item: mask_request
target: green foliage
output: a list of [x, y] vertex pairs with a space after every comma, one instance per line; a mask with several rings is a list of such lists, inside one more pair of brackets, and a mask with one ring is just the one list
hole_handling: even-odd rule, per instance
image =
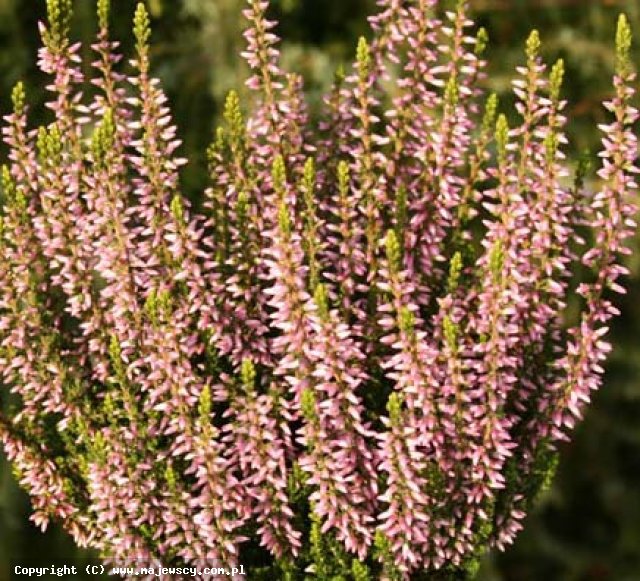
[[[381, 531], [377, 531], [374, 542], [376, 553], [376, 557], [382, 561], [383, 565], [382, 571], [385, 578], [391, 581], [401, 581], [402, 577], [401, 573], [395, 565], [392, 554], [389, 547], [389, 541]], [[392, 408], [389, 409], [391, 415], [393, 408], [395, 413], [396, 406], [398, 405], [394, 403]]]
[[[322, 532], [321, 523], [314, 513], [310, 513], [311, 524], [309, 558], [311, 565], [307, 570], [314, 574], [312, 578], [318, 581], [348, 581], [360, 579], [367, 579], [368, 567], [363, 563], [354, 566], [355, 561], [347, 555], [341, 545], [329, 534]], [[348, 576], [350, 571], [352, 575]]]
[[126, 383], [126, 373], [122, 358], [121, 347], [117, 337], [111, 334], [109, 350], [109, 357], [112, 365], [116, 373], [117, 378], [120, 384], [122, 385]]
[[396, 200], [395, 233], [398, 240], [404, 240], [404, 232], [407, 221], [407, 188], [403, 185], [398, 189]]

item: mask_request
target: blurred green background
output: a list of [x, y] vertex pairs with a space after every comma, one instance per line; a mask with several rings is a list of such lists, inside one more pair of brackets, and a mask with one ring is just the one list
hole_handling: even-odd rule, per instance
[[[575, 434], [572, 444], [563, 448], [559, 472], [554, 485], [526, 521], [526, 529], [506, 554], [488, 556], [480, 576], [485, 581], [511, 580], [516, 581], [640, 581], [640, 248], [636, 248], [628, 294], [621, 300], [622, 315], [613, 327], [614, 352], [608, 363], [605, 384]], [[563, 56], [568, 67], [564, 93], [570, 102], [568, 113], [573, 120], [569, 155], [575, 159], [584, 149], [598, 150], [596, 124], [605, 118], [599, 103], [609, 94], [613, 59], [613, 35], [618, 12], [626, 12], [640, 39], [640, 1], [628, 0], [471, 0], [477, 22], [487, 28], [491, 36], [489, 88], [501, 94], [506, 103], [514, 68], [522, 59], [522, 46], [531, 28], [539, 28], [549, 62]], [[246, 71], [237, 55], [242, 46], [242, 0], [147, 0], [154, 19], [153, 56], [156, 74], [163, 79], [184, 144], [184, 151], [192, 161], [183, 177], [184, 192], [193, 198], [204, 186], [204, 155], [222, 99], [230, 88], [239, 86]], [[338, 64], [350, 62], [357, 37], [369, 32], [365, 16], [373, 10], [374, 0], [273, 0], [272, 15], [280, 20], [285, 66], [304, 73], [313, 103], [317, 102]], [[9, 112], [11, 87], [17, 80], [24, 79], [36, 121], [43, 117], [43, 79], [34, 65], [38, 46], [37, 21], [43, 18], [45, 0], [0, 0], [0, 112]], [[40, 556], [64, 560], [80, 555], [69, 540], [55, 527], [41, 535], [28, 521], [29, 501], [13, 482], [8, 465], [0, 458], [0, 581], [8, 579], [8, 562]], [[74, 35], [88, 47], [95, 33], [94, 0], [75, 0]], [[124, 52], [131, 52], [130, 22], [135, 0], [113, 0], [115, 36], [124, 40]]]

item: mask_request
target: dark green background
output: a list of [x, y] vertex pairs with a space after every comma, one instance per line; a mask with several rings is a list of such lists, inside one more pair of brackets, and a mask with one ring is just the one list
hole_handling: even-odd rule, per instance
[[[607, 368], [606, 381], [570, 445], [563, 448], [559, 472], [552, 490], [543, 498], [514, 547], [502, 555], [490, 555], [480, 575], [483, 580], [546, 581], [592, 580], [639, 581], [640, 571], [640, 252], [630, 261], [633, 274], [628, 293], [620, 303], [622, 314], [611, 333], [615, 348]], [[568, 67], [565, 94], [570, 101], [568, 112], [572, 119], [570, 154], [574, 159], [586, 148], [598, 150], [596, 124], [605, 118], [599, 104], [609, 93], [613, 58], [613, 34], [618, 12], [625, 11], [640, 38], [640, 3], [636, 0], [471, 0], [477, 21], [488, 28], [491, 38], [489, 88], [500, 93], [506, 104], [512, 71], [522, 59], [522, 46], [531, 27], [539, 28], [549, 62], [562, 55]], [[240, 33], [242, 0], [148, 0], [154, 19], [153, 56], [156, 74], [161, 77], [168, 92], [187, 156], [192, 160], [183, 177], [184, 191], [195, 198], [204, 185], [203, 155], [213, 129], [219, 105], [227, 90], [241, 82], [244, 69], [236, 54], [243, 45]], [[284, 59], [289, 68], [303, 72], [315, 103], [338, 63], [350, 61], [357, 37], [368, 32], [365, 16], [372, 9], [373, 0], [281, 0], [273, 2], [273, 15], [281, 21]], [[0, 0], [0, 112], [9, 112], [11, 87], [19, 78], [25, 81], [35, 120], [43, 119], [43, 79], [34, 65], [38, 43], [36, 22], [43, 16], [45, 0]], [[10, 561], [38, 556], [62, 560], [80, 556], [69, 540], [55, 527], [43, 535], [28, 523], [29, 503], [12, 480], [9, 468], [0, 458], [0, 581], [6, 581]], [[95, 31], [94, 0], [77, 0], [73, 34], [88, 45]], [[130, 20], [136, 2], [132, 0], [114, 0], [114, 30], [128, 52], [131, 43]]]

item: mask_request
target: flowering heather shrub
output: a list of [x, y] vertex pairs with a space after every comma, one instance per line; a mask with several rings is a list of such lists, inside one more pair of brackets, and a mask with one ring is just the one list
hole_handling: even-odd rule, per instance
[[[50, 0], [38, 65], [50, 78], [52, 123], [29, 130], [24, 88], [17, 85], [2, 135], [11, 152], [2, 173], [0, 312], [2, 381], [11, 401], [0, 421], [0, 438], [22, 485], [31, 495], [38, 526], [58, 519], [79, 545], [94, 547], [112, 563], [245, 565], [250, 579], [399, 579], [473, 576], [482, 552], [512, 542], [531, 503], [552, 478], [558, 442], [565, 440], [601, 381], [607, 323], [617, 312], [610, 300], [626, 270], [619, 262], [635, 229], [636, 120], [629, 26], [623, 16], [618, 23], [615, 96], [604, 104], [613, 120], [604, 126], [598, 191], [584, 190], [585, 166], [572, 178], [563, 150], [566, 144], [561, 60], [548, 69], [539, 56], [540, 38], [532, 32], [514, 86], [518, 122], [511, 128], [493, 96], [482, 93], [486, 34], [474, 31], [463, 1], [448, 13], [434, 0], [381, 0], [370, 43], [361, 38], [352, 72], [337, 75], [318, 128], [309, 123], [300, 77], [282, 72], [266, 1], [248, 0], [245, 56], [254, 73], [247, 83], [256, 97], [246, 118], [236, 93], [229, 94], [221, 126], [208, 153], [210, 180], [204, 212], [196, 214], [180, 192], [178, 140], [158, 81], [149, 75], [149, 19], [142, 3], [135, 13], [136, 56], [126, 69], [108, 32], [109, 0], [97, 0], [99, 28], [90, 90], [81, 71], [80, 47], [67, 39], [72, 0]], [[568, 296], [582, 296], [580, 322], [568, 329], [563, 320]], [[578, 264], [586, 278], [576, 286], [570, 272]]]

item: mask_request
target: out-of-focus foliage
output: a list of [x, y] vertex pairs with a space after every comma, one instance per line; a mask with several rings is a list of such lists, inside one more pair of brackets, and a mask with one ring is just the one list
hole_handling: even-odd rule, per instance
[[[621, 303], [622, 316], [613, 329], [614, 352], [609, 362], [604, 385], [575, 435], [573, 443], [564, 449], [554, 487], [541, 501], [537, 511], [525, 521], [525, 529], [512, 549], [503, 555], [494, 555], [481, 574], [483, 581], [593, 580], [630, 581], [640, 578], [640, 339], [640, 268], [636, 257], [631, 266], [633, 279], [629, 293]], [[492, 38], [489, 60], [493, 67], [489, 82], [502, 95], [508, 88], [507, 72], [517, 61], [522, 37], [531, 26], [540, 29], [544, 52], [551, 58], [562, 56], [568, 69], [563, 93], [569, 101], [568, 110], [571, 117], [582, 122], [574, 126], [570, 146], [574, 159], [586, 149], [596, 149], [595, 136], [588, 128], [605, 121], [605, 113], [597, 103], [608, 93], [601, 73], [613, 69], [614, 55], [608, 40], [612, 37], [617, 13], [625, 11], [637, 32], [640, 22], [640, 3], [634, 1], [575, 1], [539, 2], [516, 0], [510, 2], [486, 0], [475, 4], [501, 9], [487, 10], [479, 20], [489, 28]], [[635, 40], [635, 63], [640, 61], [639, 43]]]
[[[614, 329], [612, 340], [616, 348], [609, 364], [606, 382], [570, 446], [563, 451], [559, 472], [553, 488], [527, 522], [525, 531], [509, 553], [489, 561], [481, 577], [487, 580], [638, 580], [640, 571], [640, 267], [633, 264], [634, 282], [623, 304], [623, 315]], [[625, 10], [636, 33], [640, 35], [640, 1], [630, 0], [470, 0], [478, 15], [477, 21], [490, 31], [489, 61], [492, 65], [489, 85], [505, 97], [510, 73], [522, 56], [522, 46], [531, 27], [539, 28], [547, 61], [562, 55], [568, 72], [564, 93], [569, 100], [569, 115], [585, 119], [582, 127], [571, 136], [574, 156], [586, 148], [595, 149], [594, 135], [585, 129], [605, 117], [598, 104], [608, 91], [609, 72], [613, 69], [613, 34], [617, 13]], [[240, 14], [243, 0], [148, 0], [149, 8], [155, 19], [152, 59], [170, 98], [187, 156], [194, 161], [183, 178], [188, 193], [203, 189], [204, 152], [214, 126], [218, 105], [229, 87], [236, 87], [243, 74], [237, 52], [243, 45]], [[351, 58], [357, 35], [367, 31], [365, 15], [371, 11], [374, 0], [281, 0], [273, 6], [281, 25], [278, 33], [285, 39], [284, 54], [287, 66], [304, 73], [315, 95], [329, 82], [336, 66]], [[44, 0], [0, 0], [0, 109], [8, 112], [11, 85], [24, 78], [31, 103], [41, 102], [35, 56], [38, 45], [37, 22], [44, 14]], [[17, 491], [4, 464], [0, 463], [0, 581], [8, 559], [26, 558], [36, 552], [62, 558], [74, 555], [74, 547], [55, 530], [42, 536], [26, 522], [28, 512], [25, 497]], [[94, 1], [77, 0], [73, 35], [89, 41], [95, 32]], [[127, 39], [135, 0], [117, 0], [113, 36]], [[635, 41], [635, 60], [640, 63], [640, 41]]]
[[[307, 0], [303, 11], [299, 0], [283, 0], [273, 5], [279, 9], [277, 17], [289, 31], [283, 57], [285, 63], [289, 69], [304, 73], [308, 89], [326, 88], [332, 77], [336, 62], [347, 59], [350, 47], [344, 42], [345, 35], [352, 36], [365, 29], [362, 21], [350, 31], [347, 23], [356, 21], [343, 9], [326, 10], [326, 4]], [[232, 89], [241, 89], [246, 70], [243, 60], [236, 58], [245, 45], [240, 31], [244, 25], [242, 14], [243, 3], [236, 0], [182, 0], [182, 17], [196, 24], [199, 33], [191, 37], [192, 48], [197, 50], [206, 66], [201, 73], [208, 77], [210, 93], [218, 103]], [[357, 15], [364, 13], [367, 2], [353, 2], [351, 13]], [[311, 28], [303, 21], [306, 11], [315, 13], [316, 17]], [[350, 3], [335, 3], [335, 9]]]
[[[612, 43], [608, 40], [613, 38], [617, 16], [621, 11], [626, 13], [632, 25], [640, 23], [640, 3], [635, 0], [477, 0], [472, 3], [480, 14], [479, 23], [487, 27], [491, 40], [489, 48], [490, 76], [487, 83], [504, 98], [510, 87], [508, 71], [518, 64], [523, 40], [529, 29], [536, 28], [540, 31], [544, 54], [552, 63], [555, 58], [562, 57], [565, 61], [567, 81], [562, 92], [569, 101], [568, 113], [572, 119], [581, 118], [582, 122], [573, 127], [571, 147], [576, 151], [594, 147], [595, 134], [593, 121], [604, 119], [604, 113], [600, 106], [608, 91], [603, 73], [613, 70], [615, 56]], [[639, 47], [637, 42], [634, 47], [637, 62], [640, 55]]]
[[[513, 548], [501, 555], [492, 555], [480, 577], [481, 581], [536, 581], [543, 579], [558, 581], [634, 581], [640, 578], [640, 340], [640, 269], [637, 260], [632, 264], [633, 279], [628, 294], [620, 304], [622, 315], [613, 328], [612, 338], [614, 350], [608, 364], [604, 387], [595, 397], [583, 423], [576, 430], [572, 444], [564, 448], [554, 486], [540, 502], [537, 510], [525, 520], [525, 528]], [[640, 244], [636, 239], [635, 252], [640, 251]]]

